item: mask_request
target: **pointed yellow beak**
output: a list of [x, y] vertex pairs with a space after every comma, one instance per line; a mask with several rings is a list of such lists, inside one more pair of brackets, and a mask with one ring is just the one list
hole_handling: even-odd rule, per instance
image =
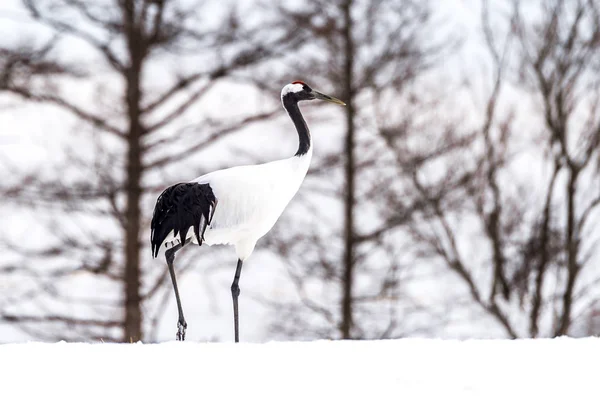
[[315, 90], [312, 90], [315, 99], [318, 99], [326, 101], [345, 106], [346, 104], [342, 101], [336, 98], [326, 95]]

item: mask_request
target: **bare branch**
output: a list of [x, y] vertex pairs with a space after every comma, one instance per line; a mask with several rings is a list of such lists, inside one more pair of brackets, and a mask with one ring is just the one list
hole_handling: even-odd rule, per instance
[[145, 168], [150, 169], [162, 167], [170, 163], [183, 160], [188, 157], [204, 148], [229, 135], [234, 133], [243, 127], [246, 127], [253, 123], [263, 121], [270, 118], [278, 112], [274, 110], [273, 111], [251, 116], [222, 128], [211, 134], [203, 140], [177, 153], [164, 156], [152, 161], [145, 166]]
[[120, 138], [125, 138], [125, 133], [120, 129], [110, 124], [107, 120], [100, 116], [96, 115], [61, 97], [51, 94], [35, 94], [23, 88], [17, 87], [11, 87], [4, 89], [7, 91], [17, 95], [25, 99], [32, 101], [52, 104], [69, 111], [83, 120], [88, 122], [99, 129], [111, 133]]

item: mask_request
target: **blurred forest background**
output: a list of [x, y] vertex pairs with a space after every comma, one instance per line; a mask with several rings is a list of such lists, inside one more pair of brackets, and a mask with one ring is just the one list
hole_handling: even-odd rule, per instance
[[[156, 196], [167, 186], [219, 168], [291, 157], [297, 144], [297, 134], [279, 102], [281, 86], [297, 79], [348, 102], [345, 108], [313, 104], [302, 105], [315, 141], [315, 154], [308, 178], [276, 226], [259, 244], [241, 279], [241, 341], [332, 338], [367, 339], [406, 337], [536, 337], [600, 335], [599, 211], [600, 207], [600, 2], [596, 0], [304, 0], [300, 1], [140, 0], [2, 0], [0, 12], [0, 342], [46, 340], [124, 342], [173, 340], [178, 316], [164, 258], [150, 259], [149, 224]], [[232, 341], [230, 286], [236, 259], [232, 247], [191, 247], [182, 251], [177, 264], [183, 303], [189, 324], [188, 340]]]

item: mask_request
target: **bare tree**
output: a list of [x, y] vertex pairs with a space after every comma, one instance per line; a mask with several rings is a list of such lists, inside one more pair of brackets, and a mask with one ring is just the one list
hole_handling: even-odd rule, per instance
[[[274, 110], [220, 120], [208, 117], [189, 124], [190, 115], [198, 101], [213, 95], [215, 85], [268, 60], [270, 56], [295, 43], [293, 37], [264, 34], [240, 20], [239, 10], [205, 2], [201, 4], [174, 0], [108, 0], [93, 2], [77, 0], [23, 0], [23, 5], [34, 21], [54, 33], [44, 46], [28, 48], [18, 44], [1, 49], [0, 91], [3, 95], [48, 107], [77, 122], [77, 134], [59, 162], [33, 174], [24, 175], [12, 170], [19, 179], [4, 182], [2, 189], [6, 198], [36, 213], [30, 219], [48, 238], [35, 245], [15, 244], [8, 235], [3, 240], [12, 252], [22, 256], [7, 261], [0, 270], [15, 279], [27, 279], [33, 282], [0, 301], [0, 318], [39, 338], [96, 339], [131, 342], [144, 338], [144, 306], [165, 280], [166, 273], [153, 273], [142, 265], [141, 251], [145, 249], [148, 214], [142, 208], [162, 187], [148, 182], [160, 174], [164, 176], [177, 166], [190, 165], [188, 157], [243, 127], [270, 117]], [[98, 294], [74, 301], [65, 288], [74, 278]], [[84, 46], [91, 58], [77, 57], [63, 49], [68, 46]], [[162, 82], [153, 78], [156, 68], [171, 69], [172, 73]], [[209, 18], [217, 9], [223, 12], [217, 24]], [[151, 288], [143, 293], [143, 280]], [[79, 91], [65, 89], [78, 84]]]
[[343, 129], [343, 149], [336, 144], [324, 155], [319, 155], [288, 217], [293, 219], [294, 231], [278, 229], [268, 237], [268, 248], [279, 253], [299, 297], [299, 302], [274, 304], [278, 317], [272, 328], [286, 336], [349, 338], [390, 337], [408, 333], [408, 323], [401, 323], [397, 314], [404, 309], [416, 313], [423, 310], [419, 303], [406, 297], [400, 301], [400, 282], [409, 280], [403, 261], [404, 243], [386, 238], [386, 230], [406, 222], [412, 204], [402, 208], [407, 214], [380, 217], [376, 211], [382, 200], [376, 193], [379, 186], [387, 184], [385, 171], [390, 152], [375, 135], [390, 109], [381, 112], [391, 100], [395, 105], [392, 112], [408, 115], [399, 105], [413, 96], [415, 83], [426, 74], [451, 44], [449, 40], [428, 41], [424, 38], [433, 20], [428, 2], [406, 1], [346, 1], [332, 2], [312, 0], [298, 8], [280, 6], [275, 17], [276, 26], [292, 28], [297, 35], [305, 37], [307, 46], [295, 49], [293, 61], [294, 73], [317, 87], [328, 87], [347, 103], [342, 119], [334, 119]]
[[[599, 9], [596, 1], [567, 1], [540, 1], [540, 18], [525, 19], [521, 2], [515, 1], [503, 40], [491, 21], [488, 2], [484, 0], [482, 10], [483, 34], [494, 68], [491, 90], [482, 113], [483, 117], [468, 155], [458, 155], [449, 162], [441, 178], [433, 178], [423, 168], [412, 173], [412, 188], [427, 206], [413, 215], [409, 228], [419, 260], [440, 265], [451, 271], [478, 311], [489, 316], [510, 338], [569, 335], [578, 311], [586, 320], [598, 294], [593, 290], [599, 276], [592, 266], [597, 256], [596, 245], [598, 237], [593, 227], [598, 216], [598, 142], [600, 131], [598, 108], [600, 96], [598, 75], [600, 36]], [[410, 152], [406, 147], [396, 152], [405, 159]], [[534, 112], [526, 108], [527, 98], [531, 101]], [[390, 198], [399, 198], [393, 191], [386, 194]]]

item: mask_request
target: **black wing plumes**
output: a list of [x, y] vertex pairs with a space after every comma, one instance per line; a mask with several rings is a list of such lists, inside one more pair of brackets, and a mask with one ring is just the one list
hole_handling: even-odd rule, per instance
[[168, 188], [158, 197], [151, 224], [151, 240], [153, 257], [157, 257], [160, 246], [171, 231], [179, 237], [182, 247], [185, 243], [185, 239], [190, 228], [194, 227], [194, 233], [199, 244], [201, 244], [204, 237], [204, 233], [211, 220], [212, 214], [216, 205], [216, 199], [209, 184], [187, 183], [179, 183]]

